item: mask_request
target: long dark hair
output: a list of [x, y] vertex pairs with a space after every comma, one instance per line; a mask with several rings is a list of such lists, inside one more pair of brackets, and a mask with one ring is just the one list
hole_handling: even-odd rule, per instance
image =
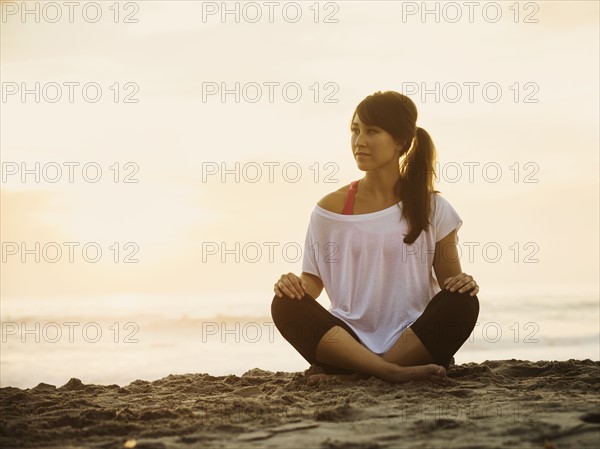
[[410, 244], [414, 242], [423, 229], [428, 229], [431, 204], [431, 194], [440, 192], [434, 189], [436, 150], [430, 135], [423, 128], [415, 126], [418, 114], [415, 104], [409, 97], [394, 91], [377, 92], [368, 96], [359, 103], [355, 110], [351, 120], [351, 125], [357, 113], [362, 122], [369, 126], [376, 126], [381, 128], [402, 144], [401, 157], [399, 164], [400, 177], [394, 187], [394, 196], [403, 203], [402, 212], [409, 225], [409, 232], [405, 235], [404, 243]]

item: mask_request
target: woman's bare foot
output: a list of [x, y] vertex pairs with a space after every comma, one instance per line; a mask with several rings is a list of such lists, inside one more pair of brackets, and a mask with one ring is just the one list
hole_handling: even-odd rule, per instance
[[[404, 383], [416, 380], [426, 380], [438, 383], [445, 383], [447, 379], [446, 369], [440, 365], [432, 364], [413, 366], [400, 366], [390, 362], [386, 370], [377, 377], [392, 383]], [[323, 373], [323, 369], [316, 365], [312, 365], [310, 369], [306, 371], [307, 378], [306, 385], [315, 385], [324, 382], [335, 380], [343, 382], [351, 382], [372, 377], [371, 375], [363, 373], [343, 374], [329, 374]]]
[[[427, 380], [439, 383], [443, 383], [447, 380], [445, 367], [433, 364], [408, 367], [404, 367], [393, 364], [390, 364], [390, 371], [379, 377], [385, 380], [394, 383], [404, 383], [416, 380]], [[353, 382], [362, 379], [368, 379], [370, 375], [358, 373], [352, 374], [314, 374], [309, 376], [305, 383], [310, 386], [333, 380], [345, 382]]]
[[419, 366], [404, 367], [393, 364], [392, 365], [389, 372], [384, 375], [383, 379], [393, 383], [404, 383], [415, 380], [427, 380], [439, 383], [444, 383], [447, 379], [446, 369], [442, 366], [434, 364], [421, 365]]

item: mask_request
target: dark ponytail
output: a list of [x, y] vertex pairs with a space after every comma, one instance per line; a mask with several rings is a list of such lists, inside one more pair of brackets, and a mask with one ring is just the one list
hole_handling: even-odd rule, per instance
[[428, 229], [431, 205], [430, 201], [432, 192], [439, 193], [434, 187], [434, 171], [436, 152], [432, 139], [425, 129], [418, 127], [416, 133], [412, 147], [400, 162], [400, 177], [394, 188], [395, 194], [402, 202], [403, 213], [409, 224], [409, 231], [404, 239], [404, 243], [411, 244], [417, 239], [423, 229]]

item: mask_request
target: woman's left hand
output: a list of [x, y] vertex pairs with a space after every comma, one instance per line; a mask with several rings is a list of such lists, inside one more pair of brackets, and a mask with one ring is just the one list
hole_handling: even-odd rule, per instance
[[475, 296], [479, 291], [479, 287], [473, 278], [473, 277], [465, 273], [460, 273], [462, 274], [445, 279], [444, 284], [444, 289], [452, 291], [457, 291], [461, 293], [468, 291], [472, 289], [469, 296]]

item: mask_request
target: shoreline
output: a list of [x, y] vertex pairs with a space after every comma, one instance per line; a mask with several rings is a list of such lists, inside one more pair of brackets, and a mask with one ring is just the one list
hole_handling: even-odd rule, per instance
[[0, 447], [18, 447], [161, 448], [232, 447], [325, 447], [329, 448], [488, 447], [510, 446], [514, 448], [598, 448], [600, 442], [600, 360], [535, 361], [511, 359], [451, 365], [447, 372], [448, 382], [441, 384], [424, 381], [394, 384], [373, 377], [349, 383], [334, 381], [314, 386], [305, 385], [305, 372], [266, 371], [255, 367], [241, 375], [212, 376], [206, 373], [170, 375], [155, 381], [136, 380], [125, 386], [86, 384], [75, 378], [60, 387], [42, 383], [33, 388], [4, 387], [0, 389], [2, 416], [0, 423]]

